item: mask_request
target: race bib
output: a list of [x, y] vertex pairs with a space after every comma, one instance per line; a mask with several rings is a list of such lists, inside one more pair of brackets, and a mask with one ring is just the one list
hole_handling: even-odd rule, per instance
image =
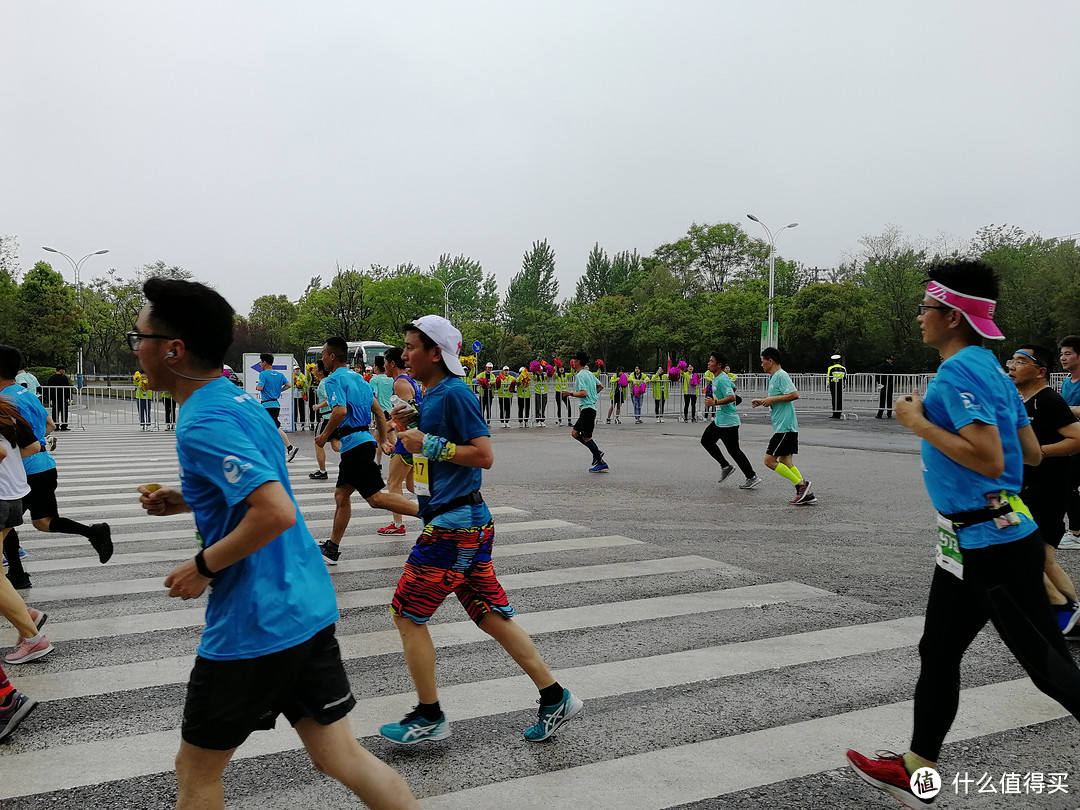
[[413, 476], [415, 492], [416, 496], [430, 497], [430, 486], [429, 471], [430, 473], [429, 459], [417, 453], [413, 453]]
[[937, 537], [936, 564], [959, 579], [963, 579], [963, 559], [956, 532], [953, 522], [938, 514], [937, 521]]

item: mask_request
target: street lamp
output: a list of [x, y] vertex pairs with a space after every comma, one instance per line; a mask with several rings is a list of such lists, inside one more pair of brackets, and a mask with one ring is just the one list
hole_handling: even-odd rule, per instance
[[433, 280], [437, 281], [444, 286], [444, 318], [449, 321], [449, 290], [456, 284], [470, 280], [466, 277], [456, 279], [447, 283], [436, 277], [432, 276]]
[[770, 239], [769, 262], [769, 281], [767, 327], [766, 345], [772, 347], [776, 345], [774, 322], [774, 261], [775, 243], [781, 232], [788, 229], [797, 227], [798, 223], [791, 223], [778, 230], [774, 236], [771, 230], [753, 214], [746, 214], [749, 219], [756, 222], [765, 229]]
[[[42, 246], [42, 249], [48, 252], [59, 254], [69, 261], [74, 270], [75, 282], [77, 290], [77, 296], [80, 306], [82, 305], [81, 294], [81, 289], [80, 270], [83, 263], [92, 256], [107, 254], [109, 250], [105, 249], [90, 253], [80, 259], [76, 262], [72, 257], [63, 252], [47, 246]], [[79, 349], [77, 372], [77, 378], [80, 388], [82, 384], [83, 372], [83, 350], [81, 345]]]

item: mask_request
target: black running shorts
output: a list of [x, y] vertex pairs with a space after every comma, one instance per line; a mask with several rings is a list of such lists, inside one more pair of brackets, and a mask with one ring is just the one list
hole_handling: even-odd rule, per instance
[[59, 516], [56, 498], [57, 479], [57, 469], [54, 468], [37, 473], [27, 475], [27, 482], [31, 488], [31, 492], [22, 499], [23, 510], [29, 510], [32, 519], [55, 518]]
[[782, 433], [774, 433], [769, 443], [766, 454], [775, 457], [781, 457], [798, 454], [799, 450], [798, 443], [798, 432], [786, 432]]
[[577, 431], [578, 435], [587, 441], [593, 437], [596, 415], [596, 409], [592, 407], [581, 408], [579, 413], [579, 417], [572, 428]]
[[383, 489], [385, 485], [379, 465], [375, 463], [376, 443], [369, 441], [347, 451], [341, 453], [338, 476], [335, 487], [349, 486], [356, 490], [365, 500]]
[[189, 681], [182, 725], [182, 740], [199, 748], [224, 751], [239, 747], [253, 731], [272, 729], [280, 713], [294, 726], [302, 718], [309, 717], [322, 725], [329, 725], [345, 717], [356, 704], [344, 669], [335, 635], [335, 626], [331, 624], [305, 642], [277, 653], [254, 658], [222, 661], [197, 657]]
[[267, 413], [274, 422], [275, 426], [280, 428], [279, 413], [280, 415], [280, 407], [270, 407], [265, 409]]

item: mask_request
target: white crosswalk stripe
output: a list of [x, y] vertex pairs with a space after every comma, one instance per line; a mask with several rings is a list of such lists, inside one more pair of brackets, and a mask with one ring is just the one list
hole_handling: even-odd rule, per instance
[[[496, 504], [496, 567], [524, 626], [563, 683], [585, 701], [585, 711], [547, 743], [527, 744], [519, 731], [535, 720], [536, 691], [504, 653], [453, 604], [446, 604], [430, 625], [440, 660], [440, 698], [455, 731], [450, 740], [404, 754], [376, 736], [380, 724], [397, 719], [416, 701], [401, 656], [401, 641], [385, 610], [419, 522], [409, 518], [407, 536], [383, 537], [374, 531], [389, 520], [358, 501], [339, 565], [330, 569], [342, 615], [336, 632], [358, 702], [350, 720], [367, 747], [401, 771], [428, 810], [495, 808], [656, 810], [713, 799], [835, 770], [845, 747], [879, 748], [886, 728], [906, 734], [911, 722], [911, 701], [854, 697], [803, 709], [799, 702], [854, 669], [887, 684], [898, 661], [912, 661], [924, 620], [919, 616], [887, 616], [875, 605], [694, 554], [675, 555], [643, 538], [610, 534], [520, 505]], [[130, 798], [146, 780], [172, 771], [186, 681], [203, 621], [203, 606], [167, 598], [161, 580], [176, 563], [191, 556], [194, 531], [188, 515], [163, 520], [144, 516], [131, 492], [142, 481], [176, 482], [173, 433], [137, 434], [139, 455], [129, 459], [131, 430], [63, 435], [58, 453], [61, 513], [75, 520], [108, 521], [114, 528], [115, 556], [103, 567], [83, 538], [20, 530], [29, 554], [24, 563], [34, 582], [26, 600], [50, 613], [45, 631], [58, 649], [38, 662], [6, 668], [16, 687], [43, 702], [0, 750], [0, 802], [6, 810], [50, 806], [143, 806]], [[227, 793], [230, 808], [358, 807], [336, 783], [314, 772], [292, 773], [300, 741], [282, 719], [273, 731], [255, 733], [237, 752]], [[949, 740], [964, 740], [1026, 727], [1067, 715], [1026, 680], [1003, 677], [963, 691], [964, 707]], [[328, 535], [333, 512], [332, 482], [308, 480], [312, 460], [299, 458], [289, 469], [306, 522], [318, 540]], [[761, 716], [731, 730], [702, 708], [721, 702], [731, 685], [761, 691]], [[685, 726], [656, 721], [685, 713]], [[166, 794], [145, 806], [169, 805]]]

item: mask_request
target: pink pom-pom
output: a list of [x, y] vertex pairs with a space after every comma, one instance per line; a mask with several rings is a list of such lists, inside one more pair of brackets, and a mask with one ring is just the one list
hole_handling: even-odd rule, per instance
[[603, 360], [598, 358], [595, 362], [597, 367], [599, 368], [603, 368], [604, 364]]
[[624, 373], [618, 378], [618, 382], [621, 387], [626, 387], [628, 384], [628, 376]]
[[695, 387], [699, 385], [700, 377], [698, 373], [693, 373], [690, 378], [690, 385]]
[[530, 361], [529, 368], [530, 372], [536, 373], [540, 369], [540, 365], [539, 361]]
[[685, 370], [688, 366], [687, 362], [682, 360], [678, 362], [677, 367], [681, 370]]

